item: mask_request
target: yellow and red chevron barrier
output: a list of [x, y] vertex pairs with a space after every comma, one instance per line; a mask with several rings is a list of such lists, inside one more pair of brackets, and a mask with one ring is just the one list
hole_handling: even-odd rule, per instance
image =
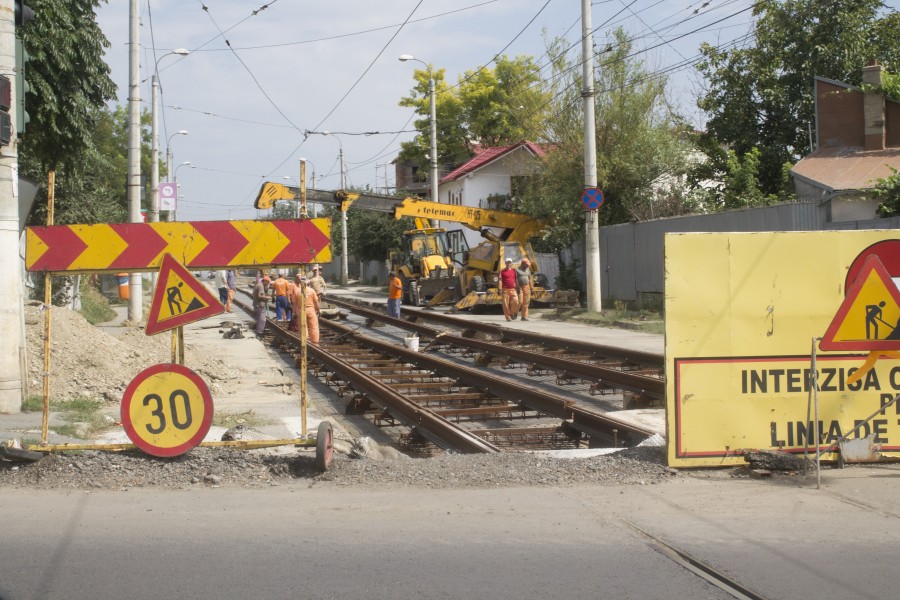
[[283, 265], [331, 261], [331, 220], [326, 218], [268, 221], [212, 221], [98, 224], [94, 225], [70, 225], [26, 228], [26, 270], [31, 271], [66, 272], [127, 271], [150, 271], [158, 269], [164, 255], [170, 253], [189, 269], [223, 267], [238, 268], [265, 265]]

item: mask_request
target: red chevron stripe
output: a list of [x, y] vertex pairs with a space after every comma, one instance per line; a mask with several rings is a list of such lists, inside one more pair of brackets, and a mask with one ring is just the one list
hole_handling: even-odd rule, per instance
[[78, 237], [69, 226], [50, 226], [48, 227], [35, 227], [31, 228], [32, 233], [38, 236], [48, 247], [47, 251], [31, 266], [30, 271], [64, 271], [88, 247], [86, 243]]
[[316, 255], [330, 244], [330, 240], [313, 222], [304, 220], [300, 221], [289, 220], [291, 221], [274, 221], [273, 225], [281, 231], [290, 241], [274, 260], [273, 264], [286, 264], [307, 263], [315, 261]]
[[142, 223], [112, 223], [108, 225], [129, 245], [109, 266], [108, 269], [127, 269], [144, 268], [152, 265], [153, 259], [157, 257], [167, 245], [166, 240], [162, 237], [149, 225]]
[[190, 263], [190, 265], [207, 266], [226, 266], [249, 244], [249, 240], [245, 237], [227, 221], [217, 222], [191, 222], [192, 226], [208, 241], [208, 246], [201, 251]]

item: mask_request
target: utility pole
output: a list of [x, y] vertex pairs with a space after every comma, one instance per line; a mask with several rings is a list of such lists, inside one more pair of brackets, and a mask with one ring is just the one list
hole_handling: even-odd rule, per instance
[[[582, 0], [582, 36], [583, 81], [582, 96], [584, 100], [584, 188], [595, 188], [597, 184], [595, 111], [595, 100], [591, 6], [590, 0]], [[587, 302], [587, 310], [593, 312], [601, 312], [601, 282], [599, 228], [599, 218], [598, 211], [585, 211], [585, 263]]]
[[[141, 222], [140, 205], [140, 142], [140, 106], [139, 19], [138, 0], [130, 0], [129, 21], [130, 28], [129, 39], [129, 92], [128, 103], [129, 107], [127, 160], [128, 164], [127, 187], [127, 198], [129, 210], [129, 220], [132, 224]], [[128, 320], [139, 324], [142, 320], [142, 279], [140, 273], [130, 273]]]
[[[3, 283], [0, 287], [0, 329], [3, 333], [5, 342], [0, 345], [0, 413], [19, 413], [25, 394], [24, 384], [25, 370], [24, 305], [22, 287], [23, 262], [20, 258], [19, 246], [20, 234], [19, 230], [18, 177], [16, 114], [19, 109], [16, 102], [11, 102], [10, 119], [13, 129], [9, 145], [0, 148], [0, 279]], [[15, 71], [15, 49], [14, 0], [0, 0], [0, 8], [5, 16], [0, 21], [0, 72], [12, 75]], [[11, 87], [16, 85], [16, 77], [9, 76]], [[10, 95], [13, 100], [17, 97], [14, 86]]]
[[[341, 285], [346, 286], [349, 280], [348, 273], [348, 249], [347, 230], [348, 224], [347, 215], [347, 211], [341, 210], [342, 224], [342, 245], [341, 266], [340, 281]], [[341, 143], [340, 148], [340, 189], [345, 191], [345, 170], [343, 149]]]

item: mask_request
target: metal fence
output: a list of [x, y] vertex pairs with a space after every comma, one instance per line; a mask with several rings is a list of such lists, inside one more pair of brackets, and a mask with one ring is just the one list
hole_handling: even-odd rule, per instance
[[[694, 215], [636, 223], [607, 226], [600, 229], [601, 251], [601, 298], [605, 301], [623, 301], [662, 306], [665, 277], [664, 237], [666, 233], [715, 232], [816, 231], [825, 230], [890, 229], [900, 228], [900, 217], [862, 221], [828, 222], [827, 205], [802, 202], [765, 207], [737, 210], [707, 215]], [[579, 264], [579, 275], [584, 282], [584, 266]]]

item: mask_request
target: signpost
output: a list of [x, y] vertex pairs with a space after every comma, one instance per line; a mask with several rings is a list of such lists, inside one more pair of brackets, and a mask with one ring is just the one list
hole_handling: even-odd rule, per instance
[[213, 414], [213, 404], [210, 392], [204, 381], [193, 371], [181, 365], [173, 364], [159, 364], [140, 372], [126, 389], [121, 406], [121, 421], [130, 440], [144, 452], [158, 457], [172, 457], [185, 453], [199, 444], [209, 431]]
[[31, 227], [26, 228], [26, 270], [31, 271], [65, 272], [132, 271], [150, 271], [158, 269], [166, 252], [178, 257], [188, 269], [257, 267], [264, 265], [286, 265], [331, 261], [331, 219], [321, 218], [302, 220], [259, 221], [117, 223], [110, 224]]

